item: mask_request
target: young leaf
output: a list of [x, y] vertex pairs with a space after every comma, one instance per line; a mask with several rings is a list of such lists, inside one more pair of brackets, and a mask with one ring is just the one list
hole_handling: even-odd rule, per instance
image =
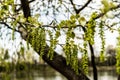
[[74, 39], [75, 37], [75, 33], [73, 31], [71, 34], [71, 38]]

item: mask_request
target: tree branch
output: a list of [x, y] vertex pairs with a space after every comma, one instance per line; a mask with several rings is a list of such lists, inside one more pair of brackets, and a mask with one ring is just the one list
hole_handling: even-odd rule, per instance
[[73, 0], [70, 0], [71, 3], [76, 14], [77, 12], [78, 14], [78, 10], [76, 8], [74, 2], [73, 4]]
[[76, 14], [79, 14], [81, 10], [82, 11], [86, 6], [87, 8], [88, 4], [93, 0], [89, 0], [83, 5], [85, 6], [82, 6], [79, 10], [78, 8], [78, 13]]
[[[0, 22], [0, 24], [2, 24], [6, 26], [8, 28], [12, 30], [13, 30], [13, 28], [12, 28], [5, 22]], [[20, 33], [18, 30], [14, 29], [15, 30], [15, 31]]]
[[29, 3], [31, 3], [35, 1], [36, 0], [30, 0]]
[[[97, 71], [95, 60], [94, 49], [92, 45], [91, 45], [89, 41], [88, 40], [89, 49], [90, 47], [91, 57], [91, 62], [93, 69], [93, 76], [94, 80], [98, 80], [98, 76]], [[87, 31], [85, 27], [82, 27], [82, 28], [84, 32], [85, 34], [86, 32]]]
[[73, 0], [70, 0], [71, 3], [77, 15], [78, 13], [79, 15], [80, 11], [82, 11], [85, 7], [89, 6], [87, 5], [93, 0], [88, 0], [82, 7], [78, 9], [76, 8], [74, 2], [73, 4]]
[[93, 19], [97, 19], [103, 16], [108, 12], [112, 10], [114, 10], [120, 8], [120, 4], [119, 4], [115, 7], [110, 8], [107, 12], [105, 12], [100, 14], [96, 17]]
[[[60, 72], [62, 74], [69, 80], [90, 80], [86, 77], [87, 76], [83, 74], [82, 71], [79, 70], [79, 75], [76, 75], [75, 71], [71, 68], [71, 66], [66, 64], [66, 60], [63, 56], [59, 55], [55, 52], [54, 51], [54, 55], [53, 60], [50, 60], [47, 56], [48, 50], [49, 52], [49, 48], [47, 45], [46, 48], [45, 48], [43, 57], [42, 57], [45, 62], [46, 62], [52, 67], [56, 70]], [[39, 52], [39, 54], [40, 54], [40, 53]]]

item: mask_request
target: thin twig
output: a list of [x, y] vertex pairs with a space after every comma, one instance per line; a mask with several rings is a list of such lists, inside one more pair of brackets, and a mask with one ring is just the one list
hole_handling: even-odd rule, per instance
[[88, 4], [93, 0], [88, 0], [79, 10], [78, 8], [78, 13], [77, 14], [81, 13], [79, 12], [82, 11], [86, 6], [87, 8]]
[[70, 0], [71, 3], [77, 15], [78, 14], [84, 9], [84, 8], [88, 6], [88, 4], [93, 0], [89, 0], [80, 8], [78, 10], [73, 2], [73, 0]]
[[75, 12], [78, 13], [78, 10], [76, 8], [74, 2], [73, 4], [73, 0], [70, 0], [71, 3]]
[[[2, 24], [6, 26], [8, 28], [12, 30], [13, 30], [13, 28], [12, 28], [5, 22], [0, 22], [0, 24]], [[17, 33], [18, 32], [20, 32], [18, 30], [14, 29]]]
[[31, 3], [35, 1], [36, 0], [30, 0], [29, 3]]

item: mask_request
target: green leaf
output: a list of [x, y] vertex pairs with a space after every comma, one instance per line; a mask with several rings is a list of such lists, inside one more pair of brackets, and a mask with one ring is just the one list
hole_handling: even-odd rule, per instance
[[101, 51], [100, 56], [100, 62], [104, 62], [105, 60], [104, 51]]
[[4, 10], [8, 10], [9, 8], [9, 6], [7, 5], [3, 5], [2, 8]]
[[75, 33], [73, 31], [71, 34], [71, 38], [74, 39], [75, 37]]
[[102, 0], [101, 2], [104, 6], [102, 10], [101, 8], [102, 12], [108, 12], [106, 11], [110, 10], [110, 8], [112, 8], [116, 7], [116, 4], [114, 2], [110, 2], [109, 0]]
[[80, 25], [81, 24], [83, 27], [86, 23], [86, 19], [83, 17], [80, 17], [78, 20]]
[[75, 15], [71, 15], [70, 18], [71, 20], [75, 19]]
[[102, 0], [101, 3], [106, 7], [110, 6], [109, 5], [109, 1], [108, 3], [109, 0]]
[[24, 54], [24, 47], [21, 46], [20, 50], [22, 57]]

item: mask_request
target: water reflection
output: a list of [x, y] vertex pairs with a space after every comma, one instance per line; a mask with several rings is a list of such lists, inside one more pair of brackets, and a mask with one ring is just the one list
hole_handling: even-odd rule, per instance
[[[106, 66], [106, 69], [101, 70], [103, 69], [99, 70], [98, 71], [98, 80], [117, 80], [118, 77], [116, 72], [114, 68], [113, 70], [112, 67], [109, 71]], [[92, 80], [93, 80], [93, 74], [90, 70], [88, 77]]]
[[54, 70], [50, 67], [46, 66], [40, 66], [40, 67], [32, 69], [25, 70], [21, 71], [17, 71], [6, 73], [4, 72], [0, 73], [0, 80], [68, 80], [66, 78], [59, 73]]
[[[66, 78], [59, 73], [54, 70], [50, 67], [46, 66], [42, 66], [40, 67], [39, 67], [35, 69], [29, 69], [25, 71], [17, 71], [6, 73], [0, 73], [0, 80], [68, 80]], [[114, 69], [112, 70], [99, 70], [98, 75], [99, 80], [117, 80], [117, 75]], [[91, 71], [90, 70], [88, 77], [92, 80], [93, 80], [92, 74], [93, 75]]]

